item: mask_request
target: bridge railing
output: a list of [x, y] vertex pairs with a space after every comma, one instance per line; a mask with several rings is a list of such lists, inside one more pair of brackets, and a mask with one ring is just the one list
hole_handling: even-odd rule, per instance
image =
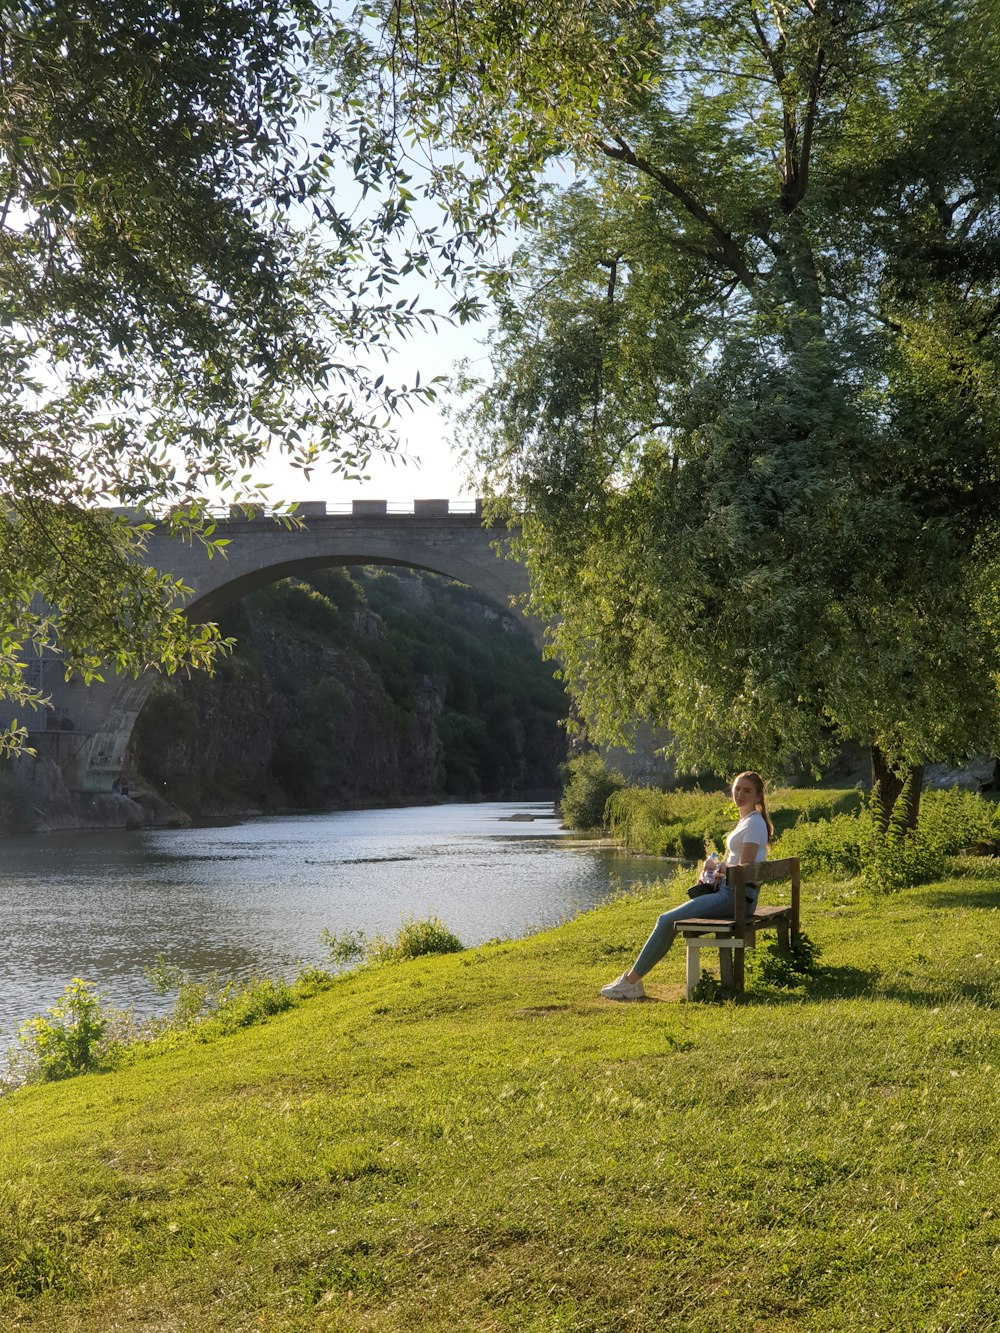
[[[427, 517], [468, 516], [482, 517], [483, 501], [479, 499], [420, 498], [407, 501], [393, 501], [366, 498], [342, 502], [308, 500], [295, 502], [294, 515], [306, 521], [310, 518], [339, 516], [354, 517], [404, 516]], [[216, 520], [257, 521], [287, 516], [288, 509], [279, 510], [263, 506], [231, 505], [227, 507], [209, 506], [207, 513]], [[132, 518], [148, 517], [139, 509], [115, 508], [113, 512]]]

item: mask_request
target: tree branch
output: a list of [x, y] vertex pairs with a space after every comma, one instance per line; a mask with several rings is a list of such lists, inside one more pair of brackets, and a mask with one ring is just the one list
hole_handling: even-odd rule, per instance
[[735, 274], [741, 283], [750, 291], [757, 278], [745, 262], [742, 252], [733, 238], [712, 215], [682, 184], [633, 150], [624, 139], [616, 134], [614, 144], [598, 139], [594, 140], [595, 146], [610, 159], [626, 163], [656, 182], [662, 189], [678, 201], [688, 214], [708, 230], [719, 248], [710, 257]]

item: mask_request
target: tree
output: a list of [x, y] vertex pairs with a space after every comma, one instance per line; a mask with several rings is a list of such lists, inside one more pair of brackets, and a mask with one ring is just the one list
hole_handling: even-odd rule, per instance
[[636, 715], [667, 724], [683, 764], [723, 769], [750, 764], [778, 772], [790, 759], [817, 763], [841, 736], [870, 742], [879, 771], [895, 785], [926, 760], [994, 748], [1000, 738], [997, 365], [1000, 312], [1000, 42], [989, 0], [823, 0], [600, 4], [574, 15], [561, 4], [545, 15], [491, 5], [480, 25], [454, 0], [451, 25], [435, 22], [436, 5], [415, 6], [397, 41], [404, 57], [417, 43], [456, 108], [448, 127], [478, 164], [502, 160], [514, 186], [541, 159], [560, 152], [575, 159], [582, 178], [555, 196], [501, 289], [493, 384], [484, 388], [466, 430], [498, 504], [521, 524], [519, 550], [531, 570], [533, 608], [552, 622], [552, 642], [594, 735], [618, 740]]
[[3, 0], [0, 34], [0, 695], [37, 704], [25, 671], [35, 652], [55, 647], [70, 668], [95, 673], [106, 660], [122, 671], [209, 664], [220, 643], [214, 627], [189, 624], [181, 610], [181, 590], [142, 562], [144, 523], [112, 512], [111, 505], [144, 509], [216, 548], [205, 492], [228, 488], [234, 501], [260, 499], [252, 472], [269, 445], [285, 451], [305, 472], [321, 458], [348, 475], [362, 469], [372, 451], [393, 448], [392, 414], [404, 401], [433, 393], [432, 387], [393, 388], [375, 366], [392, 336], [424, 327], [431, 313], [397, 291], [399, 280], [427, 265], [438, 244], [435, 231], [413, 223], [406, 172], [362, 102], [349, 96], [347, 71], [371, 53], [361, 17], [339, 19], [314, 0], [223, 0], [179, 6], [158, 0]]

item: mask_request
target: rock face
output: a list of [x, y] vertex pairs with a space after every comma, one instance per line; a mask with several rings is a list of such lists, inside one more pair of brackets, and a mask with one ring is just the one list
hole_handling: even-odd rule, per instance
[[2, 825], [14, 832], [40, 833], [94, 828], [107, 829], [128, 829], [144, 827], [177, 827], [192, 822], [185, 812], [150, 793], [81, 793], [68, 791], [57, 764], [47, 758], [26, 756], [10, 768], [10, 781], [0, 802], [4, 807]]
[[995, 791], [1000, 790], [1000, 760], [983, 756], [969, 760], [962, 766], [933, 765], [925, 768], [925, 785], [934, 788], [947, 788], [956, 787], [976, 792]]
[[240, 647], [212, 677], [198, 676], [157, 692], [143, 711], [132, 740], [129, 787], [163, 796], [196, 816], [225, 816], [262, 810], [328, 808], [430, 801], [445, 798], [554, 796], [565, 749], [562, 693], [517, 620], [465, 590], [433, 576], [331, 571], [307, 584], [284, 584], [246, 601], [235, 623], [222, 628], [236, 635]]

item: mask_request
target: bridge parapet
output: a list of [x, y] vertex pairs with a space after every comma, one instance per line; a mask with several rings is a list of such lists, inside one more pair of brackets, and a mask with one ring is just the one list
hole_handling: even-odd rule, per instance
[[[349, 501], [304, 500], [293, 502], [294, 517], [302, 519], [333, 517], [404, 517], [409, 515], [435, 519], [457, 517], [483, 519], [483, 499], [418, 498], [407, 501], [362, 498]], [[247, 506], [234, 504], [225, 508], [209, 506], [208, 514], [218, 522], [258, 522], [287, 517], [289, 509], [276, 510], [263, 506]], [[115, 507], [109, 512], [138, 521], [156, 521], [141, 508]]]

